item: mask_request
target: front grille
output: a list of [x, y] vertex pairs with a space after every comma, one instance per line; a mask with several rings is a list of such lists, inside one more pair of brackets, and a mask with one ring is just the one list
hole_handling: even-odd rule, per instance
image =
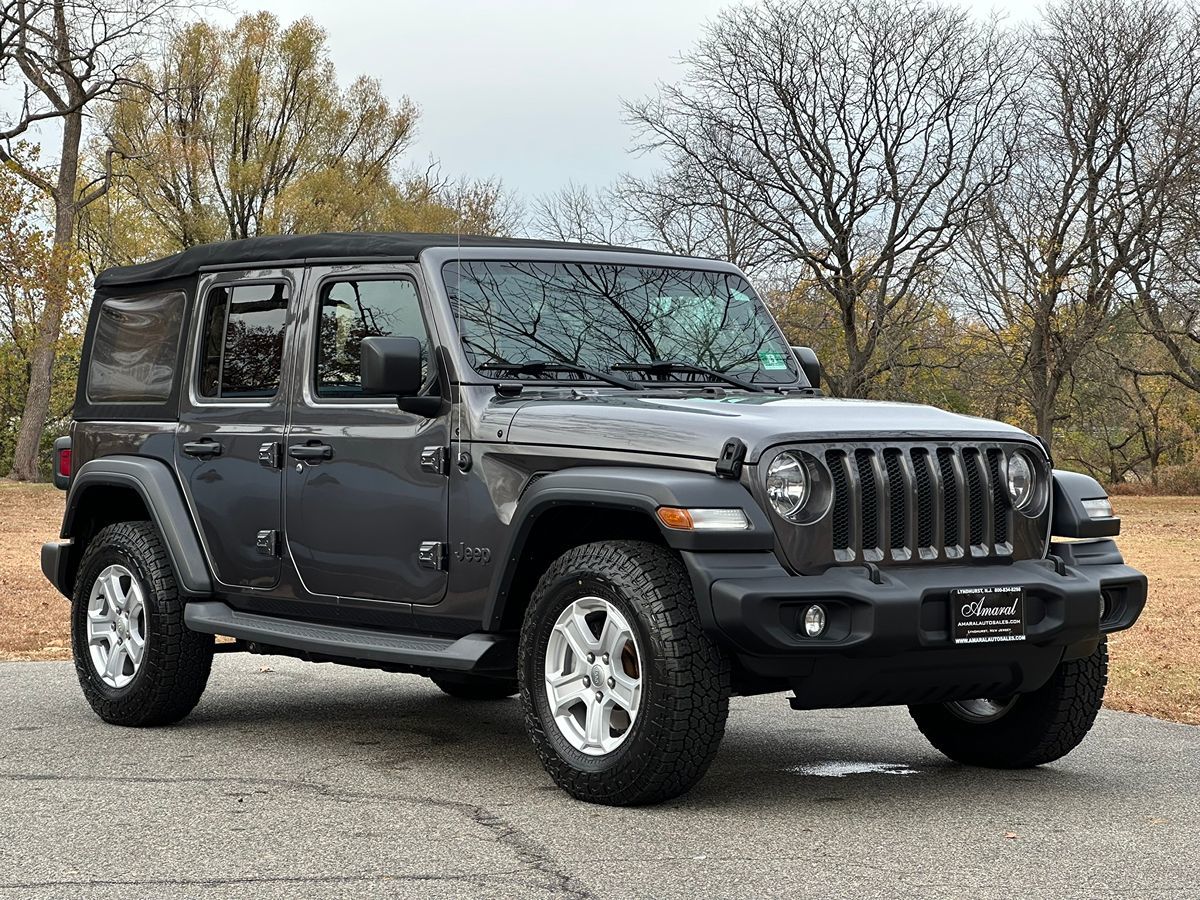
[[888, 562], [955, 560], [970, 557], [1011, 556], [1009, 499], [1000, 475], [1003, 449], [943, 446], [828, 448], [824, 456], [832, 476], [832, 539], [835, 562]]

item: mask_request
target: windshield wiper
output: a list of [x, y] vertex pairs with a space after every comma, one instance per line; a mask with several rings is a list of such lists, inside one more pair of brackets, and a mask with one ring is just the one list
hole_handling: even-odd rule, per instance
[[672, 374], [698, 374], [740, 388], [754, 392], [765, 392], [763, 387], [716, 370], [694, 364], [675, 361], [656, 360], [648, 363], [623, 363], [615, 364], [610, 367], [613, 371], [643, 372], [654, 377], [660, 377]]
[[608, 374], [572, 363], [537, 360], [520, 363], [504, 361], [480, 364], [475, 367], [478, 371], [491, 371], [507, 373], [514, 375], [531, 375], [535, 377], [564, 372], [574, 373], [628, 390], [645, 390], [643, 386], [631, 380]]

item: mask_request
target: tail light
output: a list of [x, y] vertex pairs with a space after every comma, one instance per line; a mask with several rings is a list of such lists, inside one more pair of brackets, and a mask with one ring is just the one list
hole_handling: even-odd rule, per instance
[[63, 436], [56, 439], [54, 443], [52, 462], [54, 485], [60, 489], [67, 490], [71, 479], [73, 465], [71, 439], [69, 436]]

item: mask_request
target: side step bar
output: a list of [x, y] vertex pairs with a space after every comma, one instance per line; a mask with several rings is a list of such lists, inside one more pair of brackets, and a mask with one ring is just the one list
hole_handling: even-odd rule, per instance
[[490, 633], [474, 633], [456, 639], [300, 621], [238, 611], [220, 601], [196, 601], [185, 605], [185, 625], [193, 631], [230, 636], [240, 640], [350, 660], [366, 660], [397, 665], [460, 672], [496, 673], [513, 670], [515, 666], [515, 645], [511, 637]]

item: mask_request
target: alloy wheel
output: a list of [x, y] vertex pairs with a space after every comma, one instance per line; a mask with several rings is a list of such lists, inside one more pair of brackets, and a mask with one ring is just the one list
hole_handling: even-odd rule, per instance
[[545, 662], [545, 689], [551, 713], [560, 732], [574, 748], [587, 755], [600, 756], [615, 751], [631, 733], [641, 703], [642, 683], [642, 663], [635, 633], [622, 613], [615, 605], [600, 597], [588, 596], [572, 601], [560, 614], [549, 637]]
[[114, 564], [103, 569], [94, 582], [90, 593], [87, 614], [87, 640], [93, 668], [107, 686], [118, 689], [127, 686], [136, 676], [145, 653], [146, 639], [146, 614], [143, 590], [137, 579], [125, 566]]

